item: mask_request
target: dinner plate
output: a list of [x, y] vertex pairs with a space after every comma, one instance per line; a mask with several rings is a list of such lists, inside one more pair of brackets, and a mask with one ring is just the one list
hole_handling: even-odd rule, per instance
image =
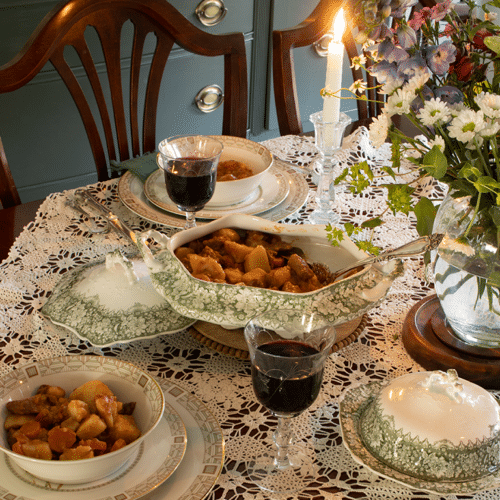
[[[268, 211], [276, 206], [286, 198], [290, 189], [290, 185], [287, 181], [286, 175], [278, 168], [271, 166], [270, 170], [266, 173], [260, 186], [243, 201], [228, 206], [211, 205], [210, 202], [202, 209], [196, 213], [196, 218], [216, 219], [224, 215], [235, 212], [253, 215]], [[151, 203], [164, 210], [178, 215], [185, 216], [185, 212], [181, 211], [169, 197], [166, 190], [163, 170], [157, 170], [148, 177], [144, 185], [144, 191], [145, 195]]]
[[[180, 464], [187, 450], [189, 437], [182, 415], [194, 411], [176, 402], [176, 397], [171, 395], [166, 399], [164, 416], [158, 425], [141, 445], [137, 453], [119, 470], [101, 480], [82, 484], [52, 484], [34, 477], [22, 469], [3, 453], [0, 459], [0, 498], [7, 498], [29, 500], [54, 500], [64, 498], [71, 498], [71, 500], [105, 500], [111, 498], [132, 500], [137, 499], [156, 488], [171, 476]], [[167, 396], [172, 388], [163, 384], [162, 388]]]
[[485, 490], [490, 490], [500, 487], [500, 471], [474, 481], [458, 482], [436, 482], [428, 481], [407, 475], [393, 469], [373, 456], [364, 445], [358, 431], [359, 420], [372, 397], [380, 391], [381, 384], [376, 382], [354, 388], [346, 392], [340, 404], [340, 421], [343, 440], [344, 444], [351, 454], [354, 460], [381, 477], [392, 480], [402, 485], [418, 490], [440, 495], [466, 495]]
[[[103, 347], [182, 331], [197, 321], [180, 315], [156, 291], [152, 285], [147, 267], [141, 258], [135, 257], [128, 260], [117, 251], [106, 256], [106, 261], [99, 261], [68, 271], [55, 286], [50, 296], [41, 309], [41, 313], [50, 319], [53, 323], [68, 329], [80, 338], [96, 346]], [[126, 269], [132, 269], [137, 280], [129, 282]]]
[[[151, 203], [144, 194], [144, 185], [138, 177], [127, 170], [119, 180], [118, 189], [118, 195], [123, 204], [134, 213], [152, 222], [174, 227], [184, 228], [185, 223], [185, 217], [181, 217], [163, 210]], [[271, 221], [279, 221], [297, 212], [303, 205], [307, 199], [309, 191], [309, 187], [303, 175], [293, 168], [275, 158], [273, 166], [280, 169], [284, 176], [290, 187], [288, 194], [282, 202], [275, 207], [265, 212], [258, 215]], [[210, 220], [197, 219], [197, 224], [200, 225], [206, 224]]]
[[225, 445], [221, 428], [217, 420], [204, 404], [192, 394], [166, 379], [157, 380], [165, 393], [165, 398], [179, 413], [185, 425], [187, 432], [187, 446], [185, 455], [181, 463], [173, 475], [146, 498], [149, 500], [202, 500], [212, 489], [219, 477], [224, 463]]

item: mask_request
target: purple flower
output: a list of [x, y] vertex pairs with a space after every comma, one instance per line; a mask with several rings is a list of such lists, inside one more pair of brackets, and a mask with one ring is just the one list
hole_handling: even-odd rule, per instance
[[376, 64], [375, 64], [368, 69], [371, 75], [376, 77], [378, 81], [382, 83], [386, 81], [389, 77], [394, 79], [398, 77], [397, 65], [394, 63], [390, 63], [386, 61], [382, 61]]
[[400, 44], [403, 49], [408, 49], [414, 46], [417, 40], [417, 35], [415, 31], [411, 27], [407, 25], [402, 25], [398, 28], [397, 33], [398, 39]]
[[427, 67], [426, 63], [421, 54], [416, 54], [416, 55], [398, 64], [398, 73], [403, 76], [407, 79], [411, 79], [412, 77], [425, 71]]
[[[412, 7], [418, 3], [418, 0], [399, 0], [395, 2], [391, 2], [392, 11], [391, 13], [392, 17], [398, 18], [402, 18], [408, 9]], [[392, 5], [395, 4], [397, 5]]]
[[426, 49], [426, 57], [429, 68], [438, 76], [442, 76], [448, 72], [450, 64], [455, 61], [457, 50], [451, 41], [446, 41], [438, 46], [431, 46]]
[[463, 102], [464, 98], [464, 94], [457, 88], [453, 86], [445, 86], [436, 89], [434, 93], [436, 98], [440, 98], [444, 102], [450, 105], [457, 104]]

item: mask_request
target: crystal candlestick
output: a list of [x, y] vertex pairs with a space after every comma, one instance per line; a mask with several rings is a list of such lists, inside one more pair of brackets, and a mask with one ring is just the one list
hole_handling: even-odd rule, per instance
[[336, 223], [340, 218], [339, 214], [335, 212], [332, 207], [335, 197], [333, 187], [332, 189], [334, 167], [336, 163], [335, 154], [341, 147], [344, 134], [346, 127], [353, 121], [344, 113], [340, 113], [339, 122], [323, 122], [323, 112], [321, 111], [310, 115], [310, 121], [314, 124], [315, 130], [315, 142], [316, 146], [320, 152], [321, 157], [317, 163], [319, 176], [317, 189], [316, 200], [318, 207], [310, 216], [310, 220], [315, 224], [323, 224]]

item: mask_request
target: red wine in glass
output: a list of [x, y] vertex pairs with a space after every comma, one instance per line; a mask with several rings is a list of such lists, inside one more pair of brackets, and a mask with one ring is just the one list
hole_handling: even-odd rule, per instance
[[[306, 357], [320, 353], [312, 346], [296, 341], [280, 340], [261, 345], [257, 348], [252, 366], [252, 379], [254, 391], [259, 401], [274, 414], [289, 417], [296, 416], [308, 408], [316, 399], [320, 390], [323, 373], [323, 367], [311, 371], [311, 361]], [[269, 355], [276, 356], [272, 370], [263, 368], [269, 363], [263, 359], [262, 353]]]
[[271, 448], [265, 448], [247, 462], [247, 477], [265, 491], [283, 495], [300, 491], [316, 478], [316, 468], [313, 458], [300, 441], [295, 441], [293, 437], [292, 420], [308, 409], [318, 397], [323, 377], [324, 365], [335, 339], [335, 329], [324, 316], [316, 312], [287, 309], [271, 309], [256, 316], [247, 323], [244, 329], [244, 334], [249, 350], [251, 365], [252, 383], [256, 399], [278, 419], [278, 424], [273, 436]]
[[159, 147], [159, 153], [157, 157], [158, 166], [164, 170], [164, 174], [167, 192], [170, 198], [182, 211], [186, 212], [186, 220], [185, 229], [196, 226], [195, 216], [197, 211], [201, 210], [212, 197], [215, 189], [218, 162], [224, 145], [215, 138], [208, 136], [187, 136], [175, 136], [160, 142]]
[[[170, 198], [181, 210], [185, 211], [196, 212], [202, 209], [211, 198], [215, 188], [217, 171], [206, 164], [211, 160], [206, 160], [191, 158], [182, 158], [172, 161], [172, 170], [165, 170], [164, 173], [167, 192]], [[207, 174], [198, 175], [193, 169], [193, 162], [195, 167], [199, 167], [204, 172], [208, 171]]]

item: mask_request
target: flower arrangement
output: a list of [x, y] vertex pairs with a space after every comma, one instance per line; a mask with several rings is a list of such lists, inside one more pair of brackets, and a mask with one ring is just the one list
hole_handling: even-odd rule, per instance
[[[387, 211], [416, 214], [417, 229], [421, 235], [430, 234], [437, 208], [431, 201], [423, 197], [414, 205], [411, 195], [421, 177], [430, 176], [448, 185], [455, 197], [470, 196], [471, 216], [500, 235], [500, 155], [498, 148], [500, 131], [500, 28], [494, 24], [496, 16], [488, 7], [500, 7], [500, 0], [492, 0], [479, 10], [473, 0], [469, 0], [464, 4], [454, 4], [449, 0], [416, 10], [416, 0], [357, 0], [354, 6], [354, 20], [359, 29], [357, 41], [363, 44], [364, 54], [353, 60], [352, 64], [363, 68], [377, 78], [379, 94], [385, 95], [383, 112], [370, 125], [370, 138], [375, 147], [380, 147], [389, 137], [392, 144], [392, 166], [384, 169], [384, 174], [393, 177], [394, 183], [388, 186]], [[373, 182], [374, 174], [366, 162], [347, 169], [336, 179], [336, 183], [347, 182], [352, 193], [359, 193]], [[415, 137], [407, 136], [393, 124], [395, 116], [403, 116], [419, 131]], [[356, 226], [345, 227], [348, 236], [365, 228], [375, 228], [384, 222], [382, 214]], [[403, 157], [408, 159], [414, 167], [416, 175], [411, 182], [401, 182], [400, 164]], [[354, 98], [365, 98], [356, 94], [366, 89], [366, 83], [360, 80], [349, 88]], [[357, 243], [363, 249], [377, 253], [377, 249], [368, 241]], [[333, 243], [340, 238], [340, 231], [330, 228], [329, 238]], [[471, 236], [472, 224], [464, 236]]]

